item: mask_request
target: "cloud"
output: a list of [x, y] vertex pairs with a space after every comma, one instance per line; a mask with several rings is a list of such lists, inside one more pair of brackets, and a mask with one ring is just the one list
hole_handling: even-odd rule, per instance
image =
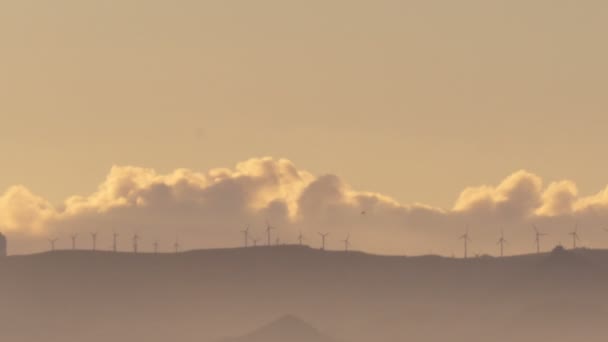
[[574, 207], [578, 198], [578, 190], [575, 184], [570, 181], [560, 181], [558, 182], [551, 183], [542, 195], [543, 205], [537, 211], [538, 215], [552, 216], [565, 215], [565, 214], [570, 215], [574, 213], [575, 209]]
[[474, 248], [480, 253], [491, 253], [495, 247], [495, 239], [499, 229], [505, 229], [511, 244], [512, 253], [529, 251], [531, 242], [530, 225], [535, 224], [552, 233], [546, 244], [557, 244], [576, 221], [588, 229], [580, 233], [588, 244], [608, 239], [600, 228], [608, 217], [608, 188], [592, 196], [580, 197], [576, 185], [571, 181], [565, 180], [552, 183], [545, 187], [540, 177], [528, 171], [517, 171], [495, 186], [485, 185], [463, 189], [452, 208], [439, 208], [422, 204], [404, 205], [385, 195], [353, 189], [337, 175], [315, 175], [297, 168], [289, 159], [255, 158], [238, 164], [233, 168], [217, 168], [203, 173], [181, 168], [166, 174], [159, 174], [155, 170], [130, 166], [114, 166], [95, 192], [85, 196], [72, 196], [56, 207], [22, 186], [10, 187], [0, 198], [0, 225], [9, 235], [13, 253], [31, 252], [45, 248], [46, 237], [59, 236], [65, 248], [69, 246], [67, 235], [80, 234], [79, 246], [85, 249], [89, 242], [86, 237], [91, 231], [107, 238], [113, 231], [121, 234], [122, 249], [129, 249], [129, 236], [137, 232], [144, 237], [143, 242], [151, 246], [153, 240], [158, 240], [168, 247], [178, 236], [185, 247], [192, 248], [235, 246], [242, 242], [238, 232], [249, 223], [254, 228], [252, 235], [260, 240], [265, 236], [263, 230], [267, 221], [278, 228], [273, 236], [285, 242], [293, 242], [300, 231], [304, 233], [309, 244], [316, 245], [318, 231], [329, 231], [334, 248], [339, 248], [339, 240], [351, 233], [355, 248], [372, 252], [399, 254], [441, 253], [450, 254], [459, 251], [458, 235], [468, 226], [474, 239]]
[[463, 212], [467, 214], [473, 213], [483, 215], [489, 215], [501, 217], [504, 219], [524, 218], [534, 213], [542, 202], [542, 181], [538, 176], [526, 171], [518, 171], [509, 176], [496, 187], [486, 186], [465, 189], [461, 194], [452, 210], [459, 212]]
[[26, 188], [22, 186], [13, 186], [6, 191], [0, 198], [0, 226], [8, 232], [20, 232], [28, 234], [39, 234], [44, 232], [46, 223], [55, 218], [56, 212], [49, 202], [40, 197], [33, 194]]

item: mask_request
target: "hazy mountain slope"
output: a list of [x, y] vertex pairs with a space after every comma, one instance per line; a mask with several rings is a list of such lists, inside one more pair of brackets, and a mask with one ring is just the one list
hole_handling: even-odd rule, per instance
[[[579, 316], [586, 321], [599, 316], [608, 305], [608, 252], [601, 250], [582, 250], [505, 258], [456, 259], [435, 257], [386, 257], [359, 253], [327, 252], [296, 246], [206, 250], [177, 254], [116, 254], [107, 252], [61, 251], [36, 255], [9, 257], [0, 261], [0, 340], [32, 342], [44, 340], [68, 342], [75, 341], [97, 342], [214, 341], [227, 336], [242, 336], [287, 313], [306, 318], [312, 326], [341, 340], [352, 342], [375, 341], [505, 341], [533, 336], [536, 330], [549, 333], [566, 326], [560, 317], [546, 314], [567, 299], [571, 308], [596, 308], [591, 315], [581, 309], [569, 309], [569, 316]], [[602, 335], [604, 330], [590, 324], [584, 335]], [[578, 334], [574, 324], [568, 331]]]
[[325, 336], [310, 325], [302, 320], [292, 315], [285, 315], [277, 320], [241, 337], [231, 338], [225, 339], [224, 342], [283, 342], [287, 341], [292, 342], [333, 342], [333, 340]]

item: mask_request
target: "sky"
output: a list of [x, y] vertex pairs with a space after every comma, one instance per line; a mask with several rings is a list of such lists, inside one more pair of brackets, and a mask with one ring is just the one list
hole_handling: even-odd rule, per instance
[[449, 212], [458, 206], [464, 188], [484, 185], [497, 186], [521, 169], [545, 180], [545, 186], [559, 180], [573, 180], [581, 197], [596, 195], [606, 187], [604, 148], [608, 103], [604, 92], [608, 78], [608, 46], [602, 43], [608, 31], [608, 3], [599, 0], [457, 1], [311, 1], [296, 3], [274, 0], [247, 1], [135, 0], [59, 0], [55, 1], [7, 0], [0, 2], [0, 192], [19, 184], [60, 212], [72, 196], [86, 197], [98, 191], [115, 166], [151, 169], [163, 176], [182, 168], [203, 174], [218, 168], [237, 169], [236, 164], [269, 156], [275, 161], [285, 159], [313, 177], [334, 174], [355, 190], [384, 195], [405, 208], [417, 203]]

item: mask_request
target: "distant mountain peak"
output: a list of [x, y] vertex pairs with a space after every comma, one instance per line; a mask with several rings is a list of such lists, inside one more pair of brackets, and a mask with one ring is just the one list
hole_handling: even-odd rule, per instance
[[315, 330], [309, 324], [303, 321], [303, 320], [296, 316], [291, 314], [287, 314], [282, 316], [278, 319], [271, 323], [270, 326], [276, 326], [287, 327], [289, 326], [294, 328], [303, 329], [310, 329]]
[[309, 324], [295, 315], [287, 314], [268, 324], [244, 336], [225, 340], [225, 342], [312, 342], [333, 342], [333, 340], [325, 336]]

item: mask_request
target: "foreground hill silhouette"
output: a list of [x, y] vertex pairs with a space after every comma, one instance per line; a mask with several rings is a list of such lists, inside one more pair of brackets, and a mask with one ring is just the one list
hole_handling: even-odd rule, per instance
[[178, 341], [215, 342], [227, 336], [243, 336], [288, 313], [306, 318], [311, 326], [341, 341], [355, 342], [424, 341], [538, 341], [539, 337], [552, 341], [605, 341], [608, 300], [608, 252], [603, 250], [557, 250], [552, 253], [501, 258], [488, 257], [465, 260], [434, 256], [406, 257], [323, 251], [297, 246], [282, 246], [192, 251], [178, 254], [140, 254], [76, 251], [59, 251], [34, 255], [8, 257], [0, 260], [0, 340], [20, 342], [59, 341], [65, 342]]
[[223, 342], [283, 342], [287, 341], [292, 342], [336, 342], [322, 334], [310, 325], [299, 318], [292, 315], [285, 315], [277, 320], [241, 337], [224, 339]]

